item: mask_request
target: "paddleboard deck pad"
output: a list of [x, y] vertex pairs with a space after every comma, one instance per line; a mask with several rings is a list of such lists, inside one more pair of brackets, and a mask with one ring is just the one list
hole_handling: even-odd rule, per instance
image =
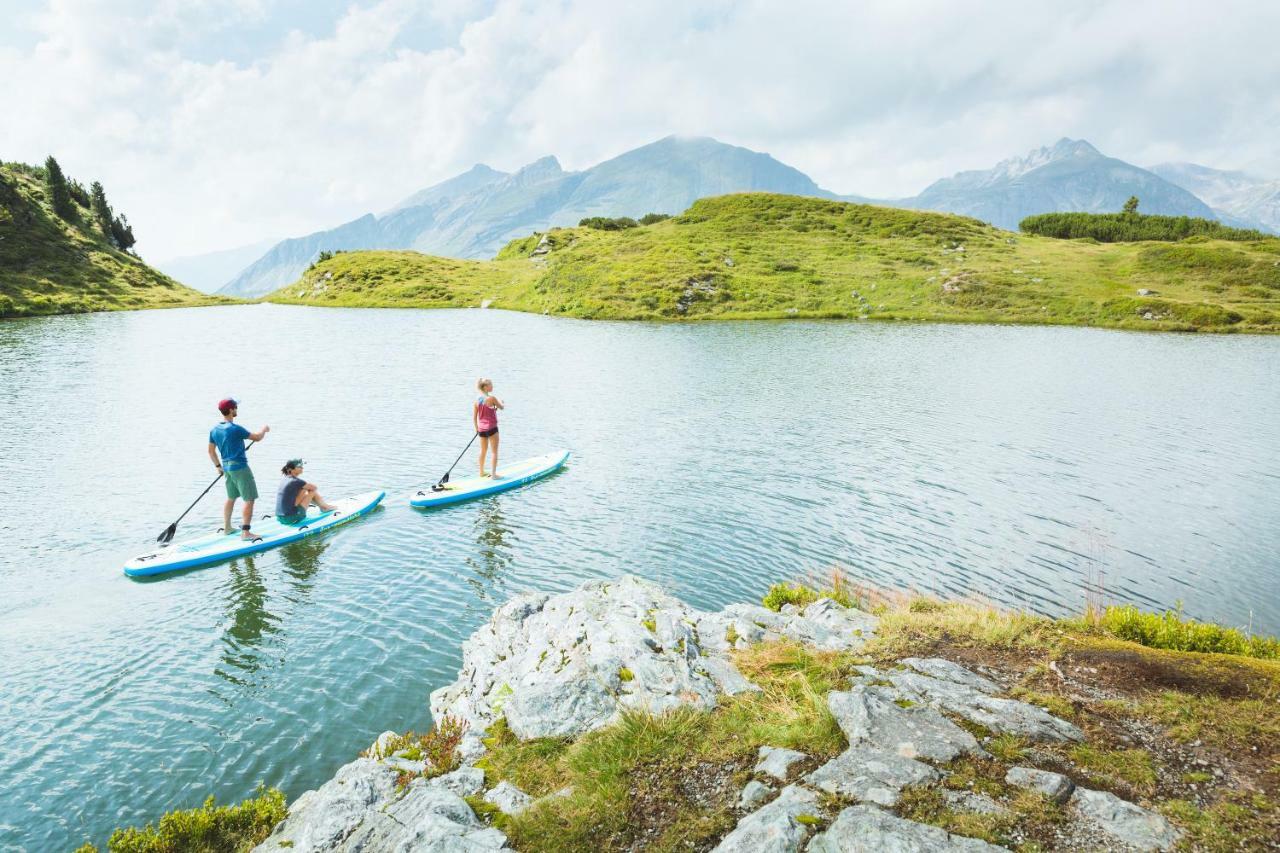
[[231, 534], [217, 533], [162, 547], [128, 561], [124, 566], [125, 574], [133, 577], [154, 575], [212, 564], [278, 547], [323, 532], [360, 517], [375, 508], [385, 498], [385, 492], [372, 491], [334, 502], [335, 510], [322, 512], [316, 507], [310, 507], [305, 521], [296, 525], [281, 524], [274, 516], [253, 523], [254, 541], [243, 540], [238, 531]]
[[515, 463], [500, 465], [498, 479], [474, 477], [452, 480], [436, 491], [426, 487], [410, 495], [410, 504], [417, 508], [433, 508], [491, 495], [519, 487], [545, 477], [561, 468], [570, 456], [569, 450], [562, 450], [545, 454]]

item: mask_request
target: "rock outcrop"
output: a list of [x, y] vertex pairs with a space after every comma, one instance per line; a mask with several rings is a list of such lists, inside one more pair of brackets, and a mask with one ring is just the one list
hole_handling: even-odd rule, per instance
[[431, 780], [415, 779], [404, 790], [397, 789], [397, 771], [383, 759], [361, 758], [342, 767], [333, 778], [318, 789], [305, 793], [290, 806], [289, 815], [257, 849], [261, 853], [312, 853], [316, 851], [366, 851], [373, 850], [460, 851], [464, 853], [505, 850], [506, 836], [499, 830], [485, 826], [458, 792], [469, 788], [468, 778], [474, 781], [476, 773], [483, 774], [471, 767], [468, 774], [441, 776]]
[[[628, 709], [659, 713], [682, 707], [710, 710], [728, 695], [756, 688], [736, 668], [728, 653], [755, 642], [786, 639], [830, 651], [858, 650], [877, 630], [877, 617], [826, 599], [777, 612], [749, 605], [733, 605], [718, 613], [700, 613], [647, 581], [627, 577], [588, 583], [563, 595], [524, 594], [503, 605], [464, 645], [460, 678], [430, 696], [437, 722], [449, 715], [470, 725], [458, 754], [463, 766], [436, 778], [420, 756], [394, 749], [399, 740], [387, 732], [359, 759], [341, 768], [331, 781], [299, 798], [259, 851], [404, 850], [486, 851], [507, 849], [504, 833], [481, 822], [463, 798], [478, 794], [511, 817], [542, 803], [504, 780], [485, 791], [485, 773], [473, 765], [485, 749], [479, 735], [501, 717], [517, 738], [572, 737], [607, 725]], [[1051, 744], [1082, 740], [1079, 729], [1038, 706], [1003, 696], [997, 681], [942, 658], [905, 658], [892, 667], [852, 666], [849, 689], [828, 692], [825, 702], [848, 743], [846, 750], [814, 769], [806, 753], [776, 746], [759, 747], [753, 778], [727, 806], [742, 816], [720, 841], [716, 851], [791, 851], [918, 850], [987, 851], [1001, 848], [892, 814], [907, 787], [938, 785], [956, 768], [949, 763], [969, 756], [990, 759], [975, 737], [954, 718]], [[1032, 767], [1012, 767], [1005, 784], [1035, 790], [1068, 809], [1090, 832], [1138, 850], [1164, 850], [1177, 843], [1180, 833], [1161, 816], [1107, 793], [1076, 788], [1066, 776]], [[948, 789], [941, 796], [954, 811], [1007, 814], [1012, 798]]]

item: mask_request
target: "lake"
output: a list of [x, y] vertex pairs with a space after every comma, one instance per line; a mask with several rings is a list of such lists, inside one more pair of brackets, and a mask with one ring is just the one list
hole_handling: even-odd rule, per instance
[[[1280, 338], [1143, 334], [1068, 328], [795, 322], [685, 325], [589, 322], [494, 311], [342, 310], [253, 305], [0, 322], [0, 734], [0, 849], [62, 849], [205, 799], [238, 800], [265, 782], [294, 796], [321, 783], [384, 730], [428, 727], [427, 694], [455, 677], [462, 642], [495, 606], [521, 590], [565, 590], [585, 580], [629, 572], [653, 579], [702, 609], [758, 598], [772, 582], [841, 569], [865, 583], [986, 599], [1055, 616], [1080, 612], [1086, 585], [1099, 583], [1107, 598], [1271, 632], [1280, 630]], [[272, 497], [283, 460], [298, 455], [328, 498], [386, 488], [384, 507], [330, 534], [227, 564], [142, 582], [120, 572], [213, 478], [205, 447], [219, 397], [241, 399], [241, 423], [273, 430], [249, 455], [265, 498]], [[438, 479], [469, 438], [475, 378], [490, 375], [508, 408], [502, 415], [502, 458], [512, 461], [564, 446], [574, 453], [565, 471], [532, 487], [426, 514], [407, 507], [406, 493]], [[179, 526], [179, 539], [220, 525], [221, 485]], [[474, 448], [454, 476], [474, 470]]]

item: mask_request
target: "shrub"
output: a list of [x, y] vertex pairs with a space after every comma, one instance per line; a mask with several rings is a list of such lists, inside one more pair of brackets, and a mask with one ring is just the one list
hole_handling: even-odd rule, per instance
[[380, 751], [376, 749], [366, 753], [377, 759], [401, 753], [406, 759], [414, 761], [424, 760], [428, 763], [421, 776], [430, 778], [450, 772], [459, 766], [460, 760], [457, 752], [467, 728], [467, 722], [445, 714], [437, 726], [422, 734], [411, 731], [395, 736]]
[[1280, 639], [1268, 636], [1249, 636], [1236, 629], [1183, 618], [1180, 610], [1158, 614], [1146, 613], [1131, 605], [1108, 607], [1099, 620], [1100, 626], [1121, 639], [1129, 640], [1148, 647], [1184, 651], [1233, 654], [1265, 659], [1280, 659]]
[[629, 217], [610, 218], [606, 217], [590, 217], [580, 220], [579, 226], [604, 231], [618, 231], [638, 227], [639, 223]]
[[[233, 853], [250, 849], [265, 840], [276, 825], [286, 817], [287, 811], [284, 794], [280, 790], [259, 788], [256, 796], [233, 806], [216, 806], [214, 797], [210, 796], [201, 808], [165, 813], [155, 825], [118, 829], [112, 833], [107, 846], [110, 853], [177, 853], [181, 851], [225, 851]], [[97, 851], [92, 845], [85, 845], [80, 851]]]
[[1027, 233], [1062, 239], [1092, 238], [1101, 242], [1176, 241], [1197, 235], [1236, 241], [1262, 240], [1270, 237], [1258, 230], [1230, 228], [1215, 220], [1182, 216], [1147, 215], [1134, 213], [1100, 214], [1069, 212], [1037, 214], [1023, 219], [1019, 224], [1020, 230]]
[[652, 213], [645, 214], [639, 221], [639, 224], [645, 226], [657, 223], [671, 218], [671, 214], [659, 213]]

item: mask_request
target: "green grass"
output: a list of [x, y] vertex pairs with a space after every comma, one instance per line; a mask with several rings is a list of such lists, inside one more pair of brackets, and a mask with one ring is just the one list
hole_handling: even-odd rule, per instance
[[[213, 797], [209, 797], [201, 808], [168, 812], [156, 824], [143, 827], [117, 829], [106, 844], [110, 853], [239, 853], [251, 849], [266, 838], [287, 813], [284, 795], [280, 790], [260, 788], [257, 796], [232, 806], [217, 806]], [[93, 844], [85, 844], [76, 853], [91, 853], [98, 849]]]
[[1141, 749], [1106, 750], [1087, 743], [1070, 747], [1069, 755], [1076, 764], [1088, 772], [1095, 783], [1111, 787], [1121, 781], [1141, 793], [1150, 793], [1156, 781], [1157, 772], [1149, 753]]
[[1006, 232], [965, 217], [770, 194], [751, 193], [701, 199], [679, 217], [618, 232], [569, 227], [512, 241], [493, 261], [459, 261], [405, 252], [373, 251], [344, 253], [315, 266], [298, 281], [268, 297], [274, 302], [371, 307], [492, 307], [583, 318], [672, 320], [814, 318], [1088, 325], [1130, 329], [1280, 332], [1280, 238], [1239, 241], [1190, 239], [1181, 243], [1086, 243]]
[[[832, 757], [844, 747], [844, 738], [826, 706], [826, 693], [847, 684], [850, 658], [839, 654], [815, 652], [796, 645], [783, 643], [756, 647], [736, 655], [738, 667], [763, 690], [727, 699], [713, 712], [682, 710], [660, 716], [628, 711], [618, 724], [571, 741], [551, 738], [519, 742], [501, 721], [491, 728], [486, 742], [490, 749], [482, 761], [489, 785], [505, 779], [536, 797], [569, 788], [568, 795], [544, 798], [522, 814], [500, 820], [515, 849], [534, 851], [624, 849], [643, 840], [645, 850], [687, 849], [688, 843], [698, 847], [726, 833], [737, 819], [733, 806], [762, 745], [790, 747], [818, 757]], [[722, 773], [728, 782], [722, 795], [691, 792], [685, 783], [702, 768]]]
[[1231, 654], [1263, 659], [1280, 659], [1280, 639], [1269, 636], [1248, 635], [1236, 629], [1184, 618], [1179, 611], [1167, 611], [1162, 614], [1146, 613], [1131, 605], [1107, 607], [1097, 621], [1100, 627], [1117, 637], [1154, 648], [1199, 652]]
[[129, 309], [172, 307], [225, 303], [231, 300], [198, 293], [151, 268], [136, 256], [116, 249], [91, 225], [88, 209], [77, 207], [80, 215], [78, 223], [68, 223], [55, 215], [47, 202], [42, 180], [32, 168], [10, 163], [0, 164], [0, 318]]

